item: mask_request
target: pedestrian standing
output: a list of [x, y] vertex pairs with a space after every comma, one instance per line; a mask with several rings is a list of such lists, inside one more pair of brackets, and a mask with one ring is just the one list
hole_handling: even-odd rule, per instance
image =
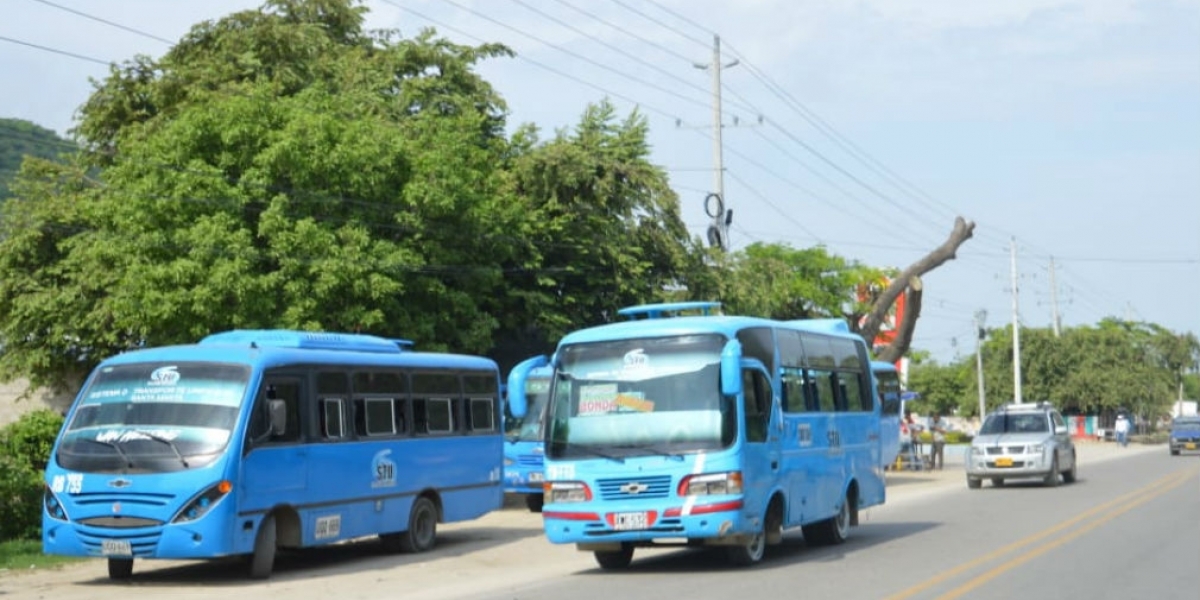
[[1130, 422], [1124, 413], [1118, 415], [1115, 426], [1116, 441], [1123, 447], [1127, 447], [1128, 441], [1128, 434], [1130, 426]]
[[929, 427], [932, 439], [930, 447], [929, 461], [931, 469], [936, 469], [941, 470], [944, 465], [944, 448], [945, 442], [946, 424], [938, 412], [933, 412], [930, 420]]

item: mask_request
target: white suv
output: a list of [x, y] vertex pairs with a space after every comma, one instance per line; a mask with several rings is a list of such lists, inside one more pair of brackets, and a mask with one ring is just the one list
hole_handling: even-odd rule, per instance
[[988, 415], [978, 433], [973, 439], [965, 464], [968, 488], [980, 489], [983, 479], [990, 478], [994, 486], [1002, 486], [1006, 479], [1038, 477], [1048, 486], [1057, 486], [1060, 481], [1070, 483], [1076, 480], [1076, 452], [1064, 419], [1048, 402], [1008, 404]]

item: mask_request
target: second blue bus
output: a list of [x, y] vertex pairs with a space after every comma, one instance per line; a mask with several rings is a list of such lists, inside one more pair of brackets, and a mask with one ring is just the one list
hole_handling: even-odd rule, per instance
[[[540, 513], [543, 507], [544, 457], [543, 437], [551, 370], [545, 367], [538, 367], [529, 370], [523, 381], [526, 405], [524, 417], [510, 417], [505, 423], [504, 468], [504, 489], [506, 493], [522, 496], [529, 511]], [[519, 365], [513, 370], [525, 373], [523, 365]], [[509, 381], [510, 387], [515, 382]]]
[[[840, 320], [783, 321], [717, 314], [718, 303], [692, 302], [630, 307], [619, 311], [631, 320], [576, 331], [562, 338], [553, 356], [543, 361], [553, 369], [546, 428], [544, 530], [551, 543], [570, 544], [591, 552], [602, 569], [627, 568], [637, 547], [676, 546], [721, 546], [735, 565], [759, 563], [767, 545], [781, 543], [786, 530], [799, 529], [810, 544], [836, 544], [846, 540], [862, 509], [885, 502], [885, 488], [881, 455], [880, 406], [865, 342]], [[509, 390], [514, 405], [522, 403], [520, 387]]]

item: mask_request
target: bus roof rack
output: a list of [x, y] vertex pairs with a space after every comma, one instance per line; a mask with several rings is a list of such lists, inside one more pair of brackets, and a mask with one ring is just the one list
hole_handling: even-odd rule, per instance
[[710, 316], [716, 314], [722, 303], [714, 301], [691, 301], [689, 302], [661, 303], [630, 306], [618, 310], [618, 314], [634, 320], [640, 318], [651, 319], [664, 318], [682, 315], [678, 314], [687, 311], [697, 311], [704, 316]]
[[233, 330], [209, 335], [200, 340], [199, 345], [247, 345], [251, 347], [265, 347], [383, 353], [400, 353], [411, 347], [413, 343], [406, 340], [392, 340], [371, 335], [274, 329], [272, 330]]

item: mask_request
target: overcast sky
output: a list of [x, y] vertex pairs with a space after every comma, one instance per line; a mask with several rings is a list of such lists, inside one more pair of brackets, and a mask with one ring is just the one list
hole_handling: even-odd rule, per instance
[[[1200, 0], [369, 0], [368, 28], [395, 28], [407, 37], [428, 26], [460, 43], [502, 42], [519, 56], [486, 62], [479, 70], [508, 101], [511, 126], [532, 121], [549, 133], [575, 123], [587, 104], [609, 97], [624, 115], [636, 108], [649, 118], [654, 161], [669, 171], [691, 231], [703, 236], [709, 221], [701, 200], [715, 188], [711, 73], [693, 66], [712, 60], [714, 33], [721, 38], [723, 70], [724, 185], [727, 205], [734, 213], [730, 242], [736, 248], [758, 241], [805, 247], [822, 244], [835, 254], [876, 266], [906, 267], [944, 240], [959, 215], [977, 223], [976, 234], [953, 260], [925, 277], [925, 305], [914, 344], [943, 360], [974, 353], [973, 318], [984, 309], [989, 328], [1012, 324], [1013, 310], [1011, 245], [1015, 241], [1020, 322], [1027, 327], [1049, 327], [1056, 308], [1064, 326], [1091, 325], [1108, 316], [1157, 323], [1179, 332], [1200, 332]], [[65, 134], [108, 61], [123, 61], [139, 53], [158, 56], [192, 24], [262, 4], [252, 0], [5, 0], [0, 38], [0, 117], [27, 119]]]

